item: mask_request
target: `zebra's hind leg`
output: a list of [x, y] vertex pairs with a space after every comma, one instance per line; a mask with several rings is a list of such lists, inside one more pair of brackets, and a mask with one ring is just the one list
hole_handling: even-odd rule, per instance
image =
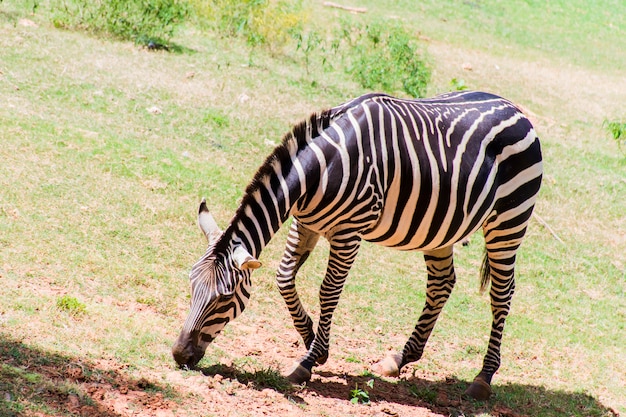
[[301, 336], [307, 349], [309, 349], [314, 340], [313, 321], [305, 310], [300, 300], [296, 287], [295, 278], [298, 271], [316, 245], [319, 239], [319, 235], [307, 229], [296, 220], [294, 218], [287, 238], [286, 247], [278, 269], [276, 278], [279, 291], [285, 302], [293, 320], [294, 325], [296, 329]]
[[488, 348], [483, 363], [482, 369], [468, 388], [465, 393], [477, 400], [486, 400], [492, 395], [491, 383], [492, 377], [500, 366], [500, 349], [505, 321], [509, 313], [511, 302], [515, 287], [513, 268], [515, 261], [515, 251], [518, 247], [512, 247], [505, 251], [487, 251], [486, 257], [483, 268], [483, 282], [487, 284], [491, 280], [490, 294], [492, 315], [492, 324]]
[[401, 368], [406, 364], [420, 359], [427, 341], [436, 323], [438, 316], [449, 297], [456, 280], [453, 262], [453, 247], [449, 246], [438, 250], [424, 252], [428, 275], [425, 305], [418, 322], [411, 336], [407, 342], [401, 354], [397, 353], [390, 354], [372, 367], [372, 371], [380, 375], [389, 376], [398, 376]]
[[483, 289], [489, 282], [491, 283], [490, 294], [492, 317], [492, 323], [488, 348], [483, 363], [482, 369], [468, 388], [466, 394], [478, 400], [487, 400], [492, 392], [490, 384], [493, 376], [500, 366], [500, 350], [505, 321], [509, 313], [512, 299], [515, 289], [514, 270], [517, 251], [525, 235], [527, 224], [533, 209], [533, 201], [529, 200], [526, 204], [488, 219], [483, 227], [486, 246], [486, 255], [482, 271]]

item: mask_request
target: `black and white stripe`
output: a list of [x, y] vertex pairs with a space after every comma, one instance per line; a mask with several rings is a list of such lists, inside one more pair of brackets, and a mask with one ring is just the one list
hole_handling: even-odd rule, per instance
[[[346, 278], [363, 240], [402, 250], [421, 250], [424, 254], [428, 271], [427, 298], [424, 310], [402, 353], [383, 360], [375, 369], [391, 376], [407, 363], [418, 359], [455, 282], [452, 246], [482, 227], [486, 244], [486, 256], [483, 271], [483, 288], [490, 282], [493, 317], [491, 336], [483, 368], [468, 393], [476, 397], [489, 396], [491, 378], [500, 365], [500, 342], [514, 287], [514, 269], [516, 252], [523, 239], [542, 179], [542, 162], [539, 141], [530, 122], [516, 106], [501, 97], [479, 92], [460, 92], [419, 100], [400, 99], [380, 94], [370, 94], [311, 117], [293, 130], [265, 161], [246, 190], [242, 203], [225, 232], [202, 229], [215, 238], [206, 254], [192, 269], [192, 312], [174, 349], [178, 363], [193, 364], [198, 355], [188, 356], [198, 345], [187, 341], [207, 333], [207, 340], [215, 337], [215, 317], [232, 319], [244, 308], [249, 295], [249, 271], [258, 265], [257, 256], [290, 215], [293, 220], [277, 276], [278, 286], [308, 351], [289, 378], [297, 382], [308, 379], [313, 365], [326, 361], [332, 315], [337, 304]], [[317, 330], [299, 300], [295, 285], [295, 274], [317, 242], [320, 235], [331, 243], [328, 266], [320, 291], [321, 312]], [[220, 291], [218, 283], [227, 288], [246, 292], [229, 310], [220, 303]]]

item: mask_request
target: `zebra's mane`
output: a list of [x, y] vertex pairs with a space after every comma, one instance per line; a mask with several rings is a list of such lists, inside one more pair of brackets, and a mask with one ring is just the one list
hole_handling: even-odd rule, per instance
[[281, 144], [276, 147], [261, 166], [246, 189], [242, 205], [249, 196], [261, 186], [262, 180], [273, 172], [275, 163], [287, 163], [294, 155], [307, 146], [310, 140], [320, 135], [334, 121], [343, 115], [351, 109], [370, 99], [380, 97], [391, 97], [385, 94], [375, 93], [369, 93], [361, 96], [335, 107], [311, 114], [308, 118], [293, 126], [291, 131], [284, 136]]
[[284, 135], [281, 142], [268, 156], [265, 161], [260, 167], [247, 187], [245, 191], [244, 200], [258, 189], [261, 185], [264, 179], [275, 171], [275, 164], [289, 163], [293, 156], [294, 156], [304, 148], [307, 147], [310, 140], [320, 135], [322, 131], [328, 127], [334, 118], [335, 114], [329, 110], [311, 114], [308, 118], [293, 126], [291, 131]]
[[293, 157], [303, 149], [307, 147], [309, 142], [314, 138], [320, 135], [322, 131], [329, 127], [333, 120], [343, 112], [336, 109], [330, 109], [311, 114], [308, 118], [293, 126], [290, 132], [284, 135], [281, 142], [268, 156], [259, 168], [251, 181], [246, 188], [240, 204], [228, 227], [224, 232], [222, 236], [216, 244], [215, 251], [220, 252], [226, 249], [230, 242], [230, 238], [238, 220], [245, 215], [244, 210], [254, 199], [253, 194], [262, 187], [266, 178], [276, 172], [276, 165], [281, 166], [284, 164], [290, 164]]

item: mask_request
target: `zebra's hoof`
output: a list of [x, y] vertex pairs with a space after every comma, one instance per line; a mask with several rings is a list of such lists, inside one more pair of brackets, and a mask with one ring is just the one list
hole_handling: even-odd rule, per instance
[[481, 401], [485, 401], [489, 399], [492, 394], [492, 390], [489, 384], [479, 377], [476, 377], [470, 386], [466, 389], [465, 394], [476, 400]]
[[326, 353], [319, 357], [316, 361], [317, 364], [322, 365], [326, 363], [329, 357], [328, 352], [326, 352]]
[[393, 353], [395, 354], [390, 354], [380, 361], [372, 366], [371, 371], [378, 375], [390, 377], [399, 377], [400, 366], [402, 359], [402, 355], [397, 353]]
[[299, 385], [303, 384], [307, 382], [311, 379], [311, 371], [307, 369], [303, 366], [301, 364], [297, 363], [291, 372], [286, 377], [290, 382], [294, 384]]

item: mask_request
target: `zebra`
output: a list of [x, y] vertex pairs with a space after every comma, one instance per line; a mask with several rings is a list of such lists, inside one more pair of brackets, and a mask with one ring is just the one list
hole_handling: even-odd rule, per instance
[[[363, 240], [400, 250], [417, 250], [423, 252], [427, 270], [426, 301], [418, 321], [402, 351], [388, 355], [372, 367], [372, 371], [383, 376], [395, 377], [406, 364], [419, 360], [433, 327], [456, 282], [452, 247], [482, 227], [486, 248], [481, 270], [481, 290], [489, 289], [493, 319], [488, 346], [481, 370], [466, 390], [467, 395], [480, 400], [490, 398], [492, 377], [500, 365], [500, 349], [503, 330], [515, 288], [514, 275], [516, 253], [524, 237], [542, 180], [542, 158], [539, 140], [532, 125], [520, 109], [506, 99], [484, 92], [465, 91], [444, 94], [428, 99], [403, 99], [384, 94], [368, 94], [311, 116], [292, 128], [261, 166], [247, 187], [239, 206], [225, 231], [220, 230], [202, 199], [197, 220], [209, 243], [207, 251], [190, 271], [191, 309], [171, 352], [180, 367], [195, 367], [219, 332], [244, 310], [251, 294], [251, 272], [261, 266], [258, 256], [281, 226], [292, 217], [285, 249], [276, 276], [278, 288], [308, 351], [286, 377], [296, 385], [309, 381], [314, 366], [325, 364], [328, 355], [331, 321], [345, 282]], [[316, 330], [299, 298], [294, 277], [315, 246], [321, 235], [329, 241], [329, 262], [319, 291], [320, 313]]]

